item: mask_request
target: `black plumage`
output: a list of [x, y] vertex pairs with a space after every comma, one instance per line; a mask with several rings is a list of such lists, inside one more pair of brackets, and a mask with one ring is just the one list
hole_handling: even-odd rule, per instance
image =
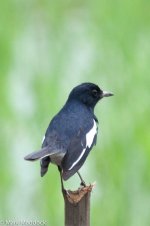
[[112, 93], [102, 91], [98, 86], [92, 83], [83, 83], [72, 90], [65, 105], [60, 111], [52, 120], [49, 125], [45, 134], [45, 137], [42, 144], [42, 148], [40, 151], [32, 153], [25, 157], [25, 160], [33, 161], [39, 159], [41, 160], [41, 176], [44, 176], [48, 169], [49, 164], [52, 163], [56, 164], [58, 166], [61, 176], [65, 180], [67, 180], [79, 170], [85, 161], [92, 147], [96, 144], [98, 119], [94, 114], [94, 108], [97, 102], [101, 99], [106, 96], [112, 96]]

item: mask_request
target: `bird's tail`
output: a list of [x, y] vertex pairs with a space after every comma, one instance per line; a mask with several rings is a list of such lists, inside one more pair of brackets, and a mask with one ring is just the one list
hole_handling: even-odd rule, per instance
[[49, 149], [46, 147], [45, 147], [40, 150], [32, 153], [24, 157], [24, 159], [29, 161], [33, 161], [44, 158], [45, 157], [50, 155]]

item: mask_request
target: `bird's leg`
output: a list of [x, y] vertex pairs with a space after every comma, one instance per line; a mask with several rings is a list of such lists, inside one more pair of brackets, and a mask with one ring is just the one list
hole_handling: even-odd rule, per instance
[[61, 185], [61, 189], [63, 194], [65, 193], [63, 192], [67, 192], [66, 191], [64, 187], [62, 176], [62, 170], [60, 166], [58, 166], [58, 169], [60, 173]]
[[81, 186], [82, 186], [86, 187], [86, 183], [85, 182], [81, 176], [81, 175], [78, 170], [77, 173], [81, 181]]

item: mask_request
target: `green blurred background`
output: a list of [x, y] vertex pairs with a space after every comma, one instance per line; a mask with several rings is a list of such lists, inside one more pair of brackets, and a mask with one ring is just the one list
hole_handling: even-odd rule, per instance
[[[43, 135], [50, 120], [63, 105], [71, 89], [76, 85], [86, 81], [94, 82], [104, 89], [113, 92], [115, 96], [101, 101], [95, 111], [100, 123], [100, 127], [97, 146], [91, 153], [81, 171], [83, 177], [87, 183], [96, 181], [96, 187], [92, 193], [91, 202], [91, 226], [150, 226], [150, 131], [148, 122], [150, 115], [149, 99], [150, 83], [149, 67], [150, 63], [150, 0], [127, 0], [119, 1], [115, 0], [101, 1], [96, 0], [82, 1], [66, 1], [58, 0], [52, 1], [20, 0], [1, 0], [0, 5], [0, 128], [0, 220], [8, 219], [25, 220], [45, 220], [49, 226], [58, 226], [63, 225], [64, 217], [63, 199], [60, 190], [59, 174], [56, 167], [51, 164], [48, 174], [42, 179], [39, 174], [40, 167], [38, 162], [32, 164], [23, 160], [24, 155], [40, 148]], [[65, 183], [66, 188], [75, 189], [79, 186], [79, 178], [75, 176]]]

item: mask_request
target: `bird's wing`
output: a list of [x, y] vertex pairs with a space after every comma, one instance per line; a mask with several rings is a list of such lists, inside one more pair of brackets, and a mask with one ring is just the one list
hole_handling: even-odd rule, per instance
[[61, 147], [60, 149], [56, 147], [50, 145], [48, 146], [43, 148], [38, 151], [36, 151], [24, 157], [24, 159], [29, 161], [33, 161], [37, 160], [42, 159], [48, 156], [52, 156], [57, 154], [58, 156], [59, 152], [61, 155], [63, 150]]
[[53, 132], [50, 132], [52, 133], [48, 135], [50, 136], [46, 136], [43, 142], [42, 147], [39, 151], [34, 152], [26, 156], [24, 159], [30, 161], [34, 161], [40, 159], [42, 159], [48, 156], [50, 157], [52, 156], [59, 155], [59, 152], [61, 156], [64, 152], [65, 154], [65, 148], [61, 141], [59, 140], [58, 136], [54, 130]]
[[91, 129], [87, 131], [84, 131], [84, 129], [80, 129], [77, 135], [72, 139], [70, 143], [66, 154], [62, 162], [63, 175], [62, 173], [62, 175], [64, 180], [66, 180], [78, 171], [85, 161], [89, 153], [93, 146], [94, 145], [96, 144], [97, 132], [97, 125], [95, 121], [95, 119], [93, 125]]

